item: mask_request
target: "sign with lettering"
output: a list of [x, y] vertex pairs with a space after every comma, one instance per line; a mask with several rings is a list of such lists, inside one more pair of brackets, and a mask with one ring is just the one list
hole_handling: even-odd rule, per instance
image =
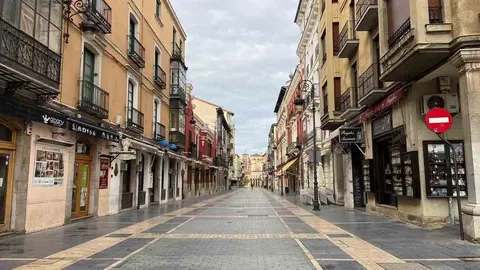
[[45, 113], [41, 115], [43, 122], [43, 123], [49, 125], [62, 128], [66, 128], [66, 120], [50, 115], [52, 114]]
[[99, 189], [107, 189], [108, 187], [108, 173], [110, 164], [110, 160], [107, 158], [100, 158], [100, 170]]
[[390, 113], [377, 119], [372, 122], [372, 134], [373, 136], [377, 136], [392, 129], [392, 116]]
[[339, 142], [342, 143], [362, 143], [362, 129], [360, 128], [341, 128], [339, 132]]
[[110, 132], [100, 128], [97, 128], [93, 126], [75, 121], [75, 122], [72, 121], [70, 128], [71, 130], [81, 134], [84, 135], [91, 136], [96, 138], [100, 138], [106, 140], [115, 142], [119, 142], [120, 138], [118, 134], [114, 134], [113, 132]]

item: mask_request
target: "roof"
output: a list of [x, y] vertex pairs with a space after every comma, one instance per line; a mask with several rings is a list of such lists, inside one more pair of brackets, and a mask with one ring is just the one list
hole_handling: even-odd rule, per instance
[[299, 3], [298, 4], [296, 13], [294, 21], [296, 24], [298, 17], [299, 13], [301, 5], [301, 4], [303, 0], [299, 0]]
[[280, 90], [279, 95], [277, 99], [276, 105], [274, 111], [274, 113], [278, 113], [280, 107], [282, 103], [284, 97], [286, 93], [287, 89], [285, 86], [282, 86]]
[[168, 9], [172, 14], [176, 23], [177, 23], [181, 33], [185, 38], [186, 40], [187, 36], [186, 33], [178, 17], [175, 12], [173, 7], [170, 1], [171, 0], [166, 0], [167, 5]]
[[[207, 101], [203, 99], [199, 98], [195, 96], [193, 96], [193, 99], [200, 101], [215, 107], [220, 108], [222, 107], [209, 101]], [[230, 111], [223, 108], [222, 109], [223, 111], [227, 113], [229, 113], [233, 115], [234, 115], [234, 113]]]

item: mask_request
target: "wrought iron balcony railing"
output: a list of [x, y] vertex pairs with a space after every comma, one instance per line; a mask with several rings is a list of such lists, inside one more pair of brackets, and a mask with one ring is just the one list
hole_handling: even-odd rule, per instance
[[183, 101], [186, 101], [186, 94], [183, 88], [178, 85], [174, 84], [172, 84], [171, 87], [171, 91], [170, 95], [171, 97], [175, 97], [179, 98]]
[[357, 105], [357, 88], [355, 87], [350, 87], [342, 94], [341, 99], [341, 111], [342, 113], [349, 109], [355, 108], [359, 107]]
[[179, 131], [172, 131], [171, 129], [170, 134], [170, 141], [178, 146], [183, 147], [185, 146], [185, 134]]
[[411, 25], [410, 18], [408, 18], [402, 25], [388, 40], [389, 48], [393, 47], [396, 44], [405, 36], [411, 31]]
[[443, 23], [443, 11], [442, 6], [438, 5], [440, 6], [430, 6], [428, 7], [429, 15], [429, 22], [432, 24], [436, 24]]
[[154, 80], [157, 85], [162, 89], [165, 89], [166, 87], [166, 74], [161, 67], [162, 66], [156, 65], [155, 68], [155, 75]]
[[181, 47], [175, 42], [173, 42], [173, 46], [172, 59], [177, 60], [181, 60], [183, 63], [183, 56]]
[[[378, 5], [378, 0], [360, 0], [359, 2], [358, 0], [356, 11], [356, 18], [359, 19], [367, 12], [369, 7], [374, 5]], [[358, 24], [358, 21], [357, 22]]]
[[144, 129], [144, 114], [132, 107], [127, 107], [126, 111], [127, 113], [127, 127], [128, 127], [138, 132], [143, 133]]
[[379, 79], [379, 69], [378, 64], [373, 64], [359, 77], [358, 84], [359, 82], [358, 91], [358, 95], [357, 99], [359, 100], [365, 96], [370, 92], [375, 89], [383, 88]]
[[[350, 20], [345, 23], [345, 24], [342, 30], [339, 35], [339, 57], [342, 55], [350, 53], [358, 47], [358, 40], [355, 29], [355, 22], [356, 21]], [[348, 51], [347, 53], [343, 52]], [[343, 56], [344, 57], [348, 55]]]
[[145, 67], [145, 50], [141, 43], [139, 42], [135, 36], [129, 35], [131, 36], [128, 36], [129, 40], [129, 44], [128, 55], [135, 63], [138, 67], [143, 68]]
[[84, 80], [80, 80], [79, 82], [81, 94], [81, 98], [78, 105], [79, 109], [83, 110], [87, 112], [100, 118], [104, 119], [108, 118], [109, 106], [109, 93], [97, 86], [92, 83], [92, 82]]
[[[61, 65], [61, 56], [54, 52], [31, 36], [18, 29], [0, 17], [0, 57], [4, 57], [10, 61], [20, 65], [35, 73], [31, 75], [44, 81], [57, 83], [57, 88], [60, 81]], [[25, 75], [23, 70], [18, 70]], [[13, 67], [9, 65], [11, 69]]]
[[166, 137], [166, 127], [162, 124], [157, 122], [155, 123], [154, 124], [154, 139], [159, 140], [164, 140]]
[[105, 0], [93, 0], [94, 4], [92, 6], [91, 14], [91, 18], [98, 26], [101, 31], [105, 34], [111, 33], [111, 29], [112, 11], [111, 7], [107, 4]]
[[297, 142], [293, 142], [288, 145], [286, 151], [287, 149], [287, 154], [291, 154], [293, 152], [298, 149], [299, 143]]

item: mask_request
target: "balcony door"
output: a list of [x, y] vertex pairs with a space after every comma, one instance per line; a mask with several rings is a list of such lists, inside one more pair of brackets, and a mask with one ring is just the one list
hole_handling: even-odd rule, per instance
[[94, 101], [94, 97], [93, 93], [95, 73], [95, 56], [91, 51], [86, 48], [84, 48], [83, 71], [83, 76], [82, 99], [90, 104], [96, 104]]

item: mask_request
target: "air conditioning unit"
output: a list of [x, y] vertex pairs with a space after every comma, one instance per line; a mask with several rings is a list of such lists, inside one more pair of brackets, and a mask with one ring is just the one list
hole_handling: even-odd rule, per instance
[[422, 98], [422, 114], [424, 115], [428, 113], [431, 109], [436, 108], [442, 108], [447, 110], [453, 115], [459, 113], [459, 107], [458, 94], [436, 94], [424, 95]]
[[120, 167], [121, 171], [127, 171], [128, 169], [128, 164], [125, 162], [121, 162]]

